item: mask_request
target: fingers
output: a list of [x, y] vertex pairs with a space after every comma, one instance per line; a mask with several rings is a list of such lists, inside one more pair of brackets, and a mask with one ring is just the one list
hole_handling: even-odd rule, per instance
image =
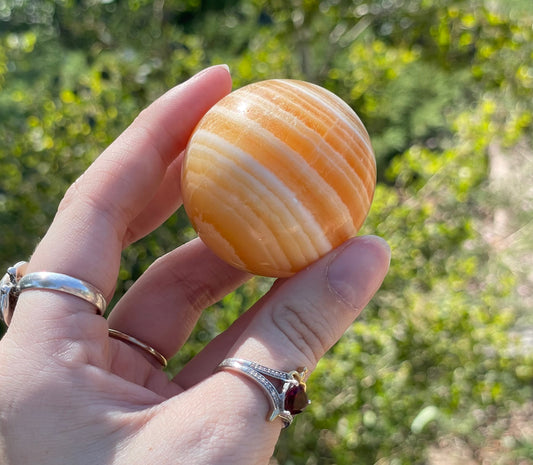
[[188, 338], [202, 311], [207, 307], [213, 304], [250, 278], [249, 274], [231, 267], [212, 253], [198, 238], [159, 259], [150, 267], [128, 291], [114, 309], [109, 318], [109, 326], [133, 336], [152, 346], [167, 357], [173, 356]]
[[[170, 164], [182, 152], [195, 125], [207, 110], [218, 100], [229, 92], [231, 84], [229, 73], [221, 66], [205, 70], [188, 81], [169, 91], [141, 113], [133, 123], [91, 166], [69, 190], [62, 202], [53, 224], [32, 258], [29, 271], [36, 269], [60, 271], [84, 279], [108, 293], [113, 287], [123, 242], [130, 223], [143, 211], [160, 187]], [[176, 196], [170, 202], [176, 204]]]
[[383, 239], [373, 236], [354, 238], [304, 271], [287, 280], [279, 280], [269, 293], [222, 334], [209, 344], [206, 349], [177, 375], [176, 381], [184, 387], [188, 387], [210, 376], [218, 363], [228, 357], [249, 358], [263, 364], [275, 364], [274, 368], [291, 370], [298, 366], [306, 366], [311, 370], [327, 350], [338, 340], [376, 292], [385, 276], [390, 262], [390, 249]]
[[[119, 267], [121, 250], [124, 243], [157, 226], [165, 215], [180, 202], [179, 179], [175, 179], [175, 188], [168, 176], [176, 172], [172, 163], [183, 150], [192, 130], [205, 112], [231, 90], [231, 79], [226, 67], [216, 66], [203, 71], [188, 81], [172, 89], [143, 111], [127, 130], [102, 154], [68, 191], [49, 230], [37, 248], [28, 266], [28, 272], [45, 270], [64, 273], [89, 282], [101, 290], [109, 300], [113, 291]], [[47, 291], [32, 291], [21, 294], [18, 306], [26, 305], [28, 322], [45, 314], [53, 319], [62, 315], [76, 314], [82, 310], [94, 310], [90, 305], [80, 299], [60, 294], [50, 294], [47, 299], [52, 301], [48, 309], [42, 310], [42, 294]], [[154, 199], [161, 204], [157, 213], [143, 216], [143, 229], [138, 227], [140, 216]], [[134, 225], [133, 232], [129, 233], [130, 224]]]
[[[253, 308], [242, 317], [226, 332], [215, 340], [175, 378], [177, 383], [189, 389], [161, 406], [161, 415], [155, 422], [166, 421], [186, 404], [195, 408], [195, 417], [204, 419], [208, 424], [212, 420], [211, 436], [225, 438], [219, 444], [233, 444], [235, 453], [232, 463], [255, 463], [250, 457], [268, 458], [272, 452], [282, 425], [280, 418], [270, 423], [266, 419], [270, 412], [270, 404], [265, 394], [257, 384], [235, 372], [223, 371], [211, 376], [218, 363], [224, 358], [236, 357], [254, 361], [271, 368], [289, 372], [303, 365], [312, 370], [323, 355], [343, 334], [378, 289], [387, 272], [390, 259], [390, 250], [384, 240], [374, 237], [359, 237], [350, 241], [310, 267], [276, 286]], [[312, 377], [307, 388], [312, 399]]]

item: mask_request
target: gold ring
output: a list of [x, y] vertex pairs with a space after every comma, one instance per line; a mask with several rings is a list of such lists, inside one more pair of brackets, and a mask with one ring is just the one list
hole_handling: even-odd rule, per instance
[[168, 364], [167, 359], [159, 352], [152, 347], [137, 339], [129, 335], [117, 330], [113, 329], [108, 329], [109, 336], [113, 338], [118, 339], [136, 346], [147, 352], [153, 356], [163, 368], [166, 368]]

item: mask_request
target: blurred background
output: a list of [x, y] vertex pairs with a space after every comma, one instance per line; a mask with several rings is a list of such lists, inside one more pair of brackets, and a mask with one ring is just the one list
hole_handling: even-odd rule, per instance
[[[0, 0], [0, 265], [2, 269], [29, 256], [49, 224], [65, 190], [150, 101], [204, 67], [218, 63], [229, 63], [236, 88], [254, 81], [276, 77], [304, 79], [326, 87], [347, 101], [367, 125], [375, 150], [380, 174], [374, 204], [362, 232], [381, 235], [391, 243], [393, 256], [390, 274], [370, 306], [324, 359], [308, 383], [312, 406], [283, 434], [271, 464], [302, 465], [326, 464], [533, 465], [533, 2], [529, 0], [271, 0]], [[184, 350], [171, 362], [171, 373], [176, 371], [268, 289], [272, 281], [258, 277], [206, 311]], [[182, 210], [177, 212], [159, 229], [124, 252], [117, 294], [121, 295], [155, 258], [195, 236]]]

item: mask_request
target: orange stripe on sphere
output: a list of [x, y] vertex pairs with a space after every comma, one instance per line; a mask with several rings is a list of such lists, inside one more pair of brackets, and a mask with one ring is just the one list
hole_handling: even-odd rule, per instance
[[[206, 139], [203, 144], [196, 140], [195, 164], [188, 166], [188, 182], [197, 186], [186, 191], [191, 195], [184, 202], [193, 206], [189, 214], [194, 218], [200, 218], [205, 223], [211, 224], [230, 243], [237, 242], [233, 248], [234, 252], [241, 260], [245, 261], [246, 248], [242, 249], [247, 241], [236, 241], [232, 235], [247, 230], [249, 235], [255, 235], [254, 240], [260, 248], [276, 243], [280, 246], [271, 248], [269, 252], [279, 251], [279, 255], [272, 255], [291, 269], [302, 268], [310, 259], [319, 257], [317, 250], [324, 252], [331, 248], [331, 244], [319, 241], [317, 235], [309, 235], [308, 230], [322, 235], [318, 225], [312, 226], [312, 218], [298, 207], [287, 201], [291, 196], [285, 189], [281, 190], [271, 182], [260, 174], [261, 170], [254, 166], [250, 167], [243, 162], [238, 164], [227, 154], [225, 146], [214, 137], [209, 137], [204, 133], [198, 132]], [[214, 153], [217, 159], [215, 172], [212, 158]], [[306, 228], [294, 228], [299, 224], [307, 224]], [[206, 165], [210, 168], [211, 174], [206, 176]], [[222, 210], [232, 210], [224, 215], [220, 215]], [[243, 229], [242, 220], [248, 226]]]
[[[270, 118], [268, 127], [257, 124], [252, 120], [247, 122], [253, 130], [244, 132], [234, 143], [237, 147], [247, 152], [270, 172], [275, 174], [295, 195], [298, 200], [314, 213], [319, 223], [324, 224], [332, 221], [331, 212], [335, 210], [344, 211], [343, 217], [351, 224], [351, 217], [346, 205], [338, 195], [334, 187], [325, 182], [320, 172], [310, 165], [287, 143], [291, 133], [282, 133], [287, 129], [283, 126], [278, 126], [276, 121]], [[238, 113], [224, 112], [226, 121], [220, 125], [223, 134], [244, 122]], [[300, 149], [312, 151], [313, 146], [300, 139]]]
[[[361, 210], [360, 205], [352, 200], [355, 191], [361, 198], [361, 202], [365, 202], [370, 205], [373, 193], [368, 191], [367, 185], [369, 179], [375, 180], [375, 165], [366, 170], [355, 158], [356, 154], [349, 153], [352, 147], [344, 143], [340, 137], [335, 135], [338, 127], [338, 120], [332, 120], [330, 125], [312, 129], [306, 123], [307, 113], [299, 113], [297, 108], [293, 108], [283, 111], [274, 112], [275, 104], [265, 99], [257, 99], [253, 108], [246, 112], [246, 118], [258, 123], [262, 124], [262, 117], [265, 112], [271, 115], [267, 123], [263, 123], [262, 127], [271, 133], [273, 138], [277, 138], [293, 150], [296, 156], [300, 157], [326, 181], [337, 193], [347, 208], [351, 210], [352, 217], [356, 220]], [[360, 226], [363, 219], [355, 222]]]
[[208, 111], [195, 130], [188, 144], [182, 172], [182, 190], [185, 209], [199, 235], [219, 256], [235, 266], [257, 274], [269, 276], [288, 276], [306, 266], [357, 233], [370, 208], [376, 179], [376, 165], [368, 135], [358, 116], [340, 99], [332, 93], [312, 84], [290, 80], [271, 80], [250, 85], [236, 91], [223, 99]]

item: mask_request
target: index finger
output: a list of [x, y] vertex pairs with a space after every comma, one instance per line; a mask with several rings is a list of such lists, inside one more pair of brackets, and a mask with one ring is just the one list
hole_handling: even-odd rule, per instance
[[[184, 148], [192, 131], [199, 120], [208, 109], [231, 90], [231, 78], [226, 66], [214, 66], [203, 71], [184, 83], [177, 86], [161, 97], [141, 113], [128, 129], [111, 145], [71, 187], [66, 194], [50, 228], [32, 256], [27, 271], [50, 271], [62, 273], [88, 282], [97, 287], [109, 299], [114, 288], [118, 272], [123, 241], [129, 224], [144, 208], [155, 194], [164, 178], [168, 167]], [[83, 307], [88, 308], [86, 302], [59, 294], [53, 294], [56, 305], [52, 306], [54, 312], [59, 312], [49, 317], [61, 316], [62, 312], [73, 313]], [[31, 306], [26, 312], [37, 311]]]

